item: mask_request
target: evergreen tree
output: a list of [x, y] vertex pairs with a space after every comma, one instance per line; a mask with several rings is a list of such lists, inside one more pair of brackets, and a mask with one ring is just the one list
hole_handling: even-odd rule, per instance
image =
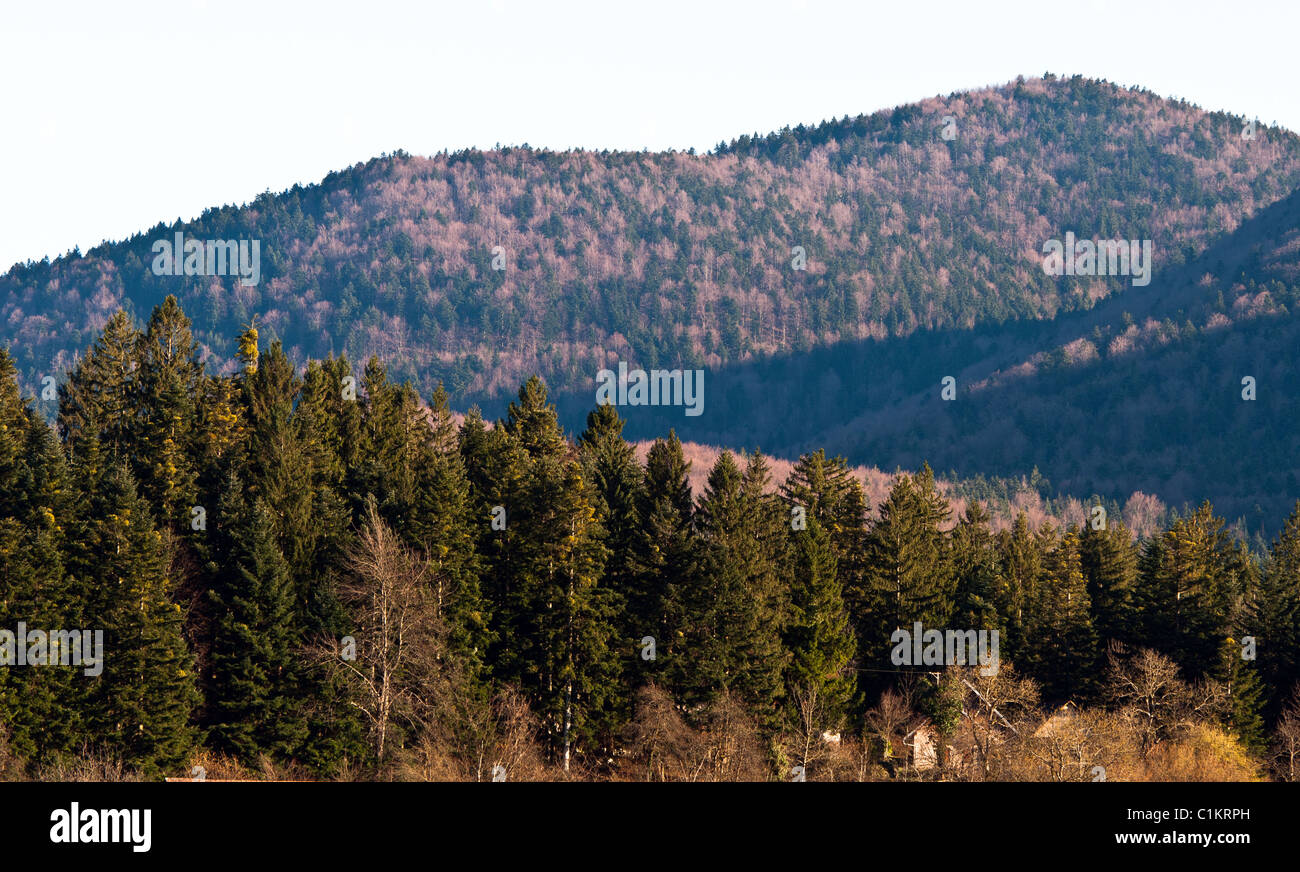
[[504, 635], [515, 654], [511, 661], [517, 680], [531, 699], [553, 757], [567, 772], [574, 754], [592, 750], [603, 738], [606, 742], [616, 713], [619, 670], [614, 651], [617, 596], [600, 582], [606, 554], [591, 498], [578, 463], [543, 456], [535, 462], [521, 509], [516, 514], [520, 530], [515, 582], [506, 615], [511, 624]]
[[950, 623], [956, 628], [982, 630], [998, 629], [1002, 633], [996, 602], [998, 586], [998, 558], [994, 537], [988, 526], [989, 516], [979, 501], [971, 501], [952, 534], [952, 555], [955, 584], [954, 606]]
[[815, 517], [810, 519], [806, 529], [793, 532], [794, 569], [791, 590], [791, 618], [785, 630], [785, 643], [792, 657], [786, 679], [795, 710], [790, 713], [798, 724], [801, 713], [797, 709], [800, 704], [813, 709], [820, 716], [819, 729], [838, 730], [848, 710], [855, 687], [855, 677], [852, 670], [855, 643], [837, 571], [837, 559], [829, 536]]
[[[48, 425], [32, 411], [19, 393], [13, 363], [7, 352], [0, 349], [0, 628], [16, 633], [20, 621], [31, 630], [73, 629], [85, 615], [84, 590], [65, 569], [66, 529], [74, 525], [74, 505], [62, 452]], [[13, 649], [3, 652], [0, 670], [0, 723], [7, 727], [9, 748], [24, 759], [40, 763], [76, 746], [83, 729], [78, 695], [87, 680], [80, 667], [60, 664], [75, 651], [61, 651], [55, 638], [48, 639], [49, 668], [33, 667], [37, 660], [29, 658], [27, 668], [19, 668], [17, 646], [27, 643], [16, 637]]]
[[639, 507], [642, 502], [643, 475], [634, 450], [622, 437], [624, 423], [612, 405], [602, 404], [587, 415], [587, 429], [579, 437], [580, 458], [586, 480], [591, 483], [599, 525], [605, 536], [604, 543], [608, 553], [602, 584], [615, 594], [620, 606], [614, 622], [617, 633], [616, 651], [622, 669], [618, 719], [624, 721], [631, 717], [633, 698], [630, 690], [647, 675], [643, 665], [641, 641], [644, 637], [640, 617], [633, 618], [628, 606], [638, 592], [636, 588], [637, 577], [634, 562], [634, 544], [642, 532]]
[[1094, 529], [1091, 524], [1084, 524], [1079, 541], [1081, 562], [1093, 608], [1093, 620], [1098, 636], [1102, 641], [1117, 640], [1127, 643], [1136, 643], [1134, 598], [1137, 579], [1138, 549], [1128, 529], [1119, 522], [1111, 521], [1101, 530]]
[[1002, 644], [1006, 658], [1016, 661], [1032, 642], [1028, 637], [1032, 620], [1033, 603], [1037, 600], [1037, 592], [1042, 570], [1042, 557], [1038, 541], [1029, 528], [1025, 512], [1019, 512], [1010, 531], [1004, 531], [998, 535], [999, 579], [996, 599], [1003, 626], [1007, 628]]
[[103, 674], [94, 679], [85, 714], [94, 739], [148, 776], [176, 770], [187, 758], [199, 737], [190, 719], [198, 700], [194, 665], [181, 629], [184, 618], [180, 605], [170, 598], [175, 581], [169, 574], [170, 557], [127, 468], [119, 460], [94, 483], [89, 513], [76, 538], [77, 566], [95, 597], [89, 612], [97, 617], [104, 633]]
[[299, 641], [294, 621], [294, 590], [289, 568], [275, 541], [272, 514], [259, 497], [250, 508], [243, 496], [241, 482], [232, 476], [224, 490], [214, 531], [226, 560], [211, 596], [216, 617], [207, 688], [211, 743], [217, 748], [251, 761], [263, 752], [284, 760], [292, 757], [305, 737], [306, 726], [297, 709], [298, 684], [296, 647]]
[[71, 457], [77, 458], [85, 448], [85, 440], [94, 439], [103, 453], [133, 462], [138, 435], [139, 401], [139, 348], [141, 336], [125, 312], [119, 309], [108, 321], [96, 342], [76, 364], [59, 390], [58, 424], [60, 433]]
[[1229, 637], [1222, 642], [1219, 662], [1213, 676], [1223, 683], [1228, 699], [1225, 721], [1225, 726], [1234, 733], [1249, 751], [1257, 755], [1266, 749], [1267, 743], [1263, 710], [1267, 702], [1265, 688], [1254, 663], [1242, 658], [1242, 645], [1235, 638]]
[[417, 451], [413, 510], [407, 526], [410, 544], [420, 549], [429, 559], [436, 606], [448, 627], [448, 646], [453, 656], [459, 658], [467, 676], [472, 679], [480, 678], [491, 640], [487, 607], [480, 589], [481, 561], [476, 550], [476, 527], [482, 526], [475, 516], [469, 482], [457, 441], [457, 434], [444, 389], [440, 383], [432, 397], [430, 427], [426, 428]]
[[1245, 633], [1257, 637], [1259, 671], [1266, 681], [1271, 692], [1268, 710], [1273, 717], [1279, 712], [1289, 692], [1300, 680], [1300, 502], [1297, 503], [1271, 548], [1252, 615], [1253, 631]]
[[1024, 669], [1038, 679], [1046, 698], [1059, 700], [1074, 699], [1091, 694], [1098, 656], [1097, 639], [1091, 620], [1091, 604], [1080, 560], [1077, 530], [1071, 528], [1058, 535], [1054, 529], [1047, 527], [1040, 531], [1044, 558], [1021, 663]]
[[1149, 542], [1140, 561], [1141, 581], [1138, 594], [1139, 620], [1146, 643], [1166, 654], [1180, 664], [1189, 680], [1209, 675], [1219, 661], [1221, 640], [1228, 635], [1233, 622], [1232, 607], [1234, 590], [1241, 582], [1241, 568], [1221, 519], [1214, 516], [1210, 504], [1204, 503], [1191, 516], [1177, 521], [1165, 533]]
[[846, 574], [850, 568], [849, 564], [859, 561], [864, 532], [865, 502], [861, 486], [841, 456], [827, 460], [823, 449], [802, 455], [791, 471], [782, 489], [783, 496], [793, 505], [805, 508], [809, 516], [816, 519], [829, 535], [842, 571]]
[[699, 574], [676, 581], [666, 593], [666, 622], [677, 630], [671, 649], [670, 681], [679, 699], [688, 706], [711, 702], [724, 690], [738, 694], [763, 729], [773, 731], [781, 715], [784, 693], [783, 679], [787, 658], [781, 635], [788, 616], [787, 590], [779, 559], [788, 527], [783, 507], [775, 497], [761, 493], [768, 477], [762, 455], [753, 455], [743, 476], [731, 453], [724, 451], [713, 467], [697, 515], [702, 544]]
[[638, 643], [649, 636], [656, 644], [656, 660], [638, 660], [638, 668], [651, 675], [656, 674], [660, 663], [671, 662], [684, 632], [678, 617], [667, 610], [669, 591], [684, 592], [694, 581], [698, 572], [699, 550], [694, 528], [694, 507], [689, 479], [690, 465], [674, 432], [665, 440], [656, 440], [649, 449], [637, 514], [640, 519], [640, 526], [630, 545], [629, 571], [634, 575], [625, 596], [629, 636]]
[[135, 469], [141, 495], [159, 518], [163, 527], [178, 529], [189, 525], [191, 507], [196, 499], [195, 438], [198, 393], [203, 370], [197, 359], [197, 345], [192, 337], [189, 319], [183, 314], [175, 297], [169, 295], [161, 306], [156, 307], [138, 346], [139, 367], [138, 376], [139, 437]]
[[558, 422], [554, 406], [548, 403], [546, 386], [538, 376], [532, 376], [520, 389], [517, 402], [510, 402], [504, 428], [524, 449], [531, 458], [556, 457], [564, 453], [567, 445]]
[[951, 510], [935, 489], [932, 473], [927, 466], [916, 477], [900, 475], [886, 500], [880, 505], [879, 518], [867, 535], [863, 581], [850, 598], [860, 629], [860, 642], [864, 666], [873, 669], [890, 669], [891, 634], [899, 628], [911, 632], [915, 622], [921, 622], [926, 629], [942, 629], [952, 611], [954, 588], [949, 543], [942, 530]]

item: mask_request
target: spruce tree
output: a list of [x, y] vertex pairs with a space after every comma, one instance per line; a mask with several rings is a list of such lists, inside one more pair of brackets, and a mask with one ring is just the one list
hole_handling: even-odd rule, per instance
[[1165, 533], [1149, 542], [1140, 562], [1141, 581], [1138, 592], [1139, 620], [1145, 642], [1178, 662], [1189, 680], [1209, 675], [1219, 661], [1221, 643], [1232, 627], [1234, 590], [1241, 582], [1242, 568], [1221, 519], [1214, 516], [1211, 505], [1204, 503], [1189, 517], [1176, 521]]
[[1010, 531], [1003, 531], [997, 536], [999, 559], [999, 581], [995, 597], [1002, 624], [1006, 629], [1002, 642], [1003, 656], [1017, 662], [1033, 641], [1028, 638], [1033, 612], [1033, 604], [1037, 599], [1037, 589], [1041, 579], [1043, 557], [1040, 550], [1040, 542], [1030, 530], [1025, 512], [1019, 512]]
[[292, 576], [275, 540], [272, 513], [259, 497], [250, 506], [244, 498], [240, 481], [232, 475], [224, 489], [213, 533], [225, 558], [211, 596], [216, 617], [210, 660], [210, 675], [206, 681], [211, 745], [252, 762], [263, 752], [279, 759], [291, 759], [306, 736], [305, 720], [299, 715], [298, 631], [294, 624], [294, 590]]
[[674, 432], [670, 432], [667, 439], [656, 440], [648, 451], [637, 515], [641, 519], [639, 528], [631, 543], [629, 569], [633, 577], [627, 590], [625, 611], [630, 637], [639, 643], [648, 637], [656, 644], [656, 659], [641, 658], [637, 665], [647, 676], [658, 675], [661, 664], [671, 661], [683, 629], [675, 616], [666, 610], [669, 590], [683, 591], [696, 579], [700, 556], [694, 529], [694, 507], [689, 477], [690, 465]]
[[1079, 543], [1081, 562], [1093, 608], [1094, 625], [1101, 642], [1116, 640], [1126, 643], [1136, 643], [1135, 609], [1134, 600], [1137, 578], [1138, 550], [1129, 531], [1122, 523], [1111, 521], [1100, 531], [1086, 523], [1083, 527]]
[[445, 390], [439, 383], [432, 399], [429, 424], [420, 438], [415, 460], [415, 488], [412, 513], [406, 527], [410, 544], [420, 549], [429, 558], [435, 605], [448, 627], [448, 646], [453, 656], [459, 658], [468, 678], [480, 680], [491, 641], [488, 608], [481, 591], [482, 564], [475, 547], [480, 519], [476, 517], [471, 492]]
[[602, 404], [587, 415], [587, 427], [579, 438], [580, 459], [586, 480], [591, 484], [599, 525], [605, 536], [604, 544], [608, 552], [602, 584], [616, 594], [619, 607], [614, 623], [617, 633], [616, 653], [622, 669], [618, 719], [625, 721], [632, 716], [632, 688], [648, 675], [643, 657], [641, 620], [629, 611], [629, 603], [637, 595], [633, 545], [642, 532], [639, 508], [642, 502], [643, 475], [634, 450], [622, 437], [624, 423], [612, 405]]
[[953, 607], [954, 586], [949, 541], [942, 531], [951, 511], [936, 489], [928, 466], [915, 476], [900, 475], [886, 500], [880, 505], [879, 518], [867, 534], [863, 580], [849, 598], [857, 617], [864, 668], [890, 669], [891, 634], [899, 628], [911, 632], [916, 621], [928, 629], [943, 629]]
[[183, 313], [175, 297], [170, 296], [154, 310], [138, 346], [139, 368], [138, 377], [139, 434], [137, 455], [134, 465], [141, 495], [152, 508], [162, 527], [177, 529], [189, 526], [191, 508], [197, 496], [197, 471], [194, 465], [198, 394], [203, 373], [197, 358], [197, 345], [192, 336], [190, 321]]
[[956, 628], [982, 630], [998, 629], [1002, 633], [996, 602], [998, 583], [998, 560], [994, 537], [988, 525], [989, 516], [979, 501], [971, 501], [952, 533], [952, 556], [955, 579], [954, 607], [950, 622]]
[[[75, 526], [75, 501], [61, 449], [49, 426], [28, 406], [18, 390], [13, 362], [6, 351], [0, 349], [0, 628], [16, 633], [20, 622], [32, 630], [79, 629], [87, 611], [83, 588], [66, 568], [67, 531]], [[20, 638], [15, 640], [14, 659], [0, 666], [0, 724], [5, 724], [10, 751], [31, 762], [45, 762], [77, 745], [83, 734], [80, 695], [87, 680], [80, 666], [62, 665], [64, 654], [53, 637], [48, 640], [49, 668], [17, 666], [17, 646], [27, 644]]]
[[98, 339], [74, 367], [59, 390], [58, 428], [70, 455], [74, 459], [80, 455], [89, 439], [95, 440], [100, 451], [111, 458], [122, 458], [133, 464], [138, 437], [140, 357], [139, 350], [141, 335], [124, 311], [119, 310], [110, 317]]
[[[838, 576], [836, 555], [829, 535], [815, 518], [810, 518], [807, 528], [792, 532], [794, 565], [791, 592], [791, 616], [785, 630], [785, 643], [791, 655], [787, 678], [792, 709], [790, 715], [798, 724], [801, 716], [819, 715], [818, 729], [838, 730], [848, 710], [856, 684], [852, 666], [856, 646]], [[800, 705], [813, 710], [799, 712]]]
[[1078, 699], [1089, 695], [1094, 691], [1093, 680], [1099, 656], [1096, 634], [1091, 621], [1091, 603], [1080, 560], [1077, 530], [1072, 527], [1059, 534], [1052, 528], [1046, 526], [1040, 533], [1044, 558], [1020, 664], [1041, 683], [1044, 698], [1058, 700]]
[[90, 510], [76, 537], [76, 563], [95, 598], [89, 612], [97, 618], [104, 634], [103, 673], [92, 680], [85, 718], [96, 743], [121, 756], [128, 765], [151, 777], [175, 770], [184, 763], [199, 737], [190, 719], [198, 701], [194, 663], [181, 629], [184, 619], [180, 604], [171, 599], [174, 582], [168, 571], [172, 560], [128, 469], [120, 460], [93, 482]]
[[1273, 717], [1280, 711], [1291, 690], [1300, 680], [1300, 501], [1295, 507], [1272, 545], [1246, 635], [1253, 635], [1257, 638], [1259, 671], [1266, 681], [1270, 692], [1268, 711]]
[[1254, 663], [1243, 659], [1241, 643], [1236, 639], [1227, 636], [1220, 646], [1219, 661], [1212, 675], [1224, 685], [1228, 700], [1224, 723], [1251, 753], [1260, 754], [1267, 748], [1267, 737], [1263, 713], [1267, 700], [1265, 688]]

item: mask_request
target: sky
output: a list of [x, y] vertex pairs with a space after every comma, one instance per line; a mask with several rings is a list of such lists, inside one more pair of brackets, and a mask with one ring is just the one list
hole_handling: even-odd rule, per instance
[[738, 135], [862, 113], [1047, 72], [1101, 78], [1300, 131], [1295, 55], [1300, 9], [1296, 1], [1212, 3], [1091, 0], [1066, 4], [1035, 2], [819, 2], [815, 0], [523, 2], [472, 0], [468, 2], [175, 0], [113, 3], [8, 0], [0, 9], [0, 272], [14, 264], [121, 239], [165, 221], [194, 219], [207, 207], [244, 203], [261, 193], [319, 181], [330, 172], [400, 148], [414, 154], [520, 144], [551, 148], [707, 150]]

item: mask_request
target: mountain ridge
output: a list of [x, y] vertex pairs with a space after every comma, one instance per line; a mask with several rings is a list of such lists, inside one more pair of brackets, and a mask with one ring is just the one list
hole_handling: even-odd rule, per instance
[[[356, 363], [374, 354], [426, 394], [445, 381], [463, 407], [500, 408], [526, 376], [537, 372], [551, 384], [566, 425], [575, 431], [592, 402], [595, 372], [613, 363], [707, 369], [710, 384], [704, 421], [687, 421], [667, 409], [625, 409], [633, 438], [653, 435], [669, 425], [694, 441], [794, 455], [815, 445], [886, 470], [927, 460], [965, 474], [1021, 475], [1035, 465], [1061, 486], [1087, 493], [1079, 454], [1054, 447], [1069, 441], [1042, 422], [1024, 421], [994, 446], [936, 417], [940, 377], [957, 377], [968, 428], [1004, 429], [1025, 398], [999, 391], [1028, 374], [1038, 394], [1070, 407], [1080, 368], [1114, 349], [1147, 358], [1183, 336], [1194, 305], [1198, 331], [1244, 331], [1274, 355], [1286, 352], [1253, 322], [1263, 312], [1289, 324], [1295, 285], [1291, 210], [1300, 181], [1300, 137], [1262, 125], [1253, 140], [1242, 138], [1243, 119], [1091, 79], [1048, 77], [950, 95], [809, 128], [736, 139], [707, 154], [500, 149], [416, 158], [399, 151], [240, 207], [213, 208], [192, 222], [165, 224], [75, 257], [15, 266], [0, 279], [5, 334], [27, 386], [63, 373], [118, 307], [137, 319], [171, 293], [192, 317], [203, 357], [218, 372], [234, 368], [232, 337], [253, 317], [298, 362], [343, 353]], [[1090, 238], [1152, 239], [1157, 259], [1151, 288], [1132, 287], [1124, 277], [1050, 277], [1040, 268], [1042, 242], [1068, 231]], [[1140, 453], [1164, 450], [1159, 440], [1145, 439], [1104, 476], [1111, 498], [1151, 489], [1173, 504], [1206, 496], [1224, 500], [1229, 516], [1253, 510], [1260, 476], [1181, 481], [1173, 460], [1141, 470]], [[150, 245], [177, 232], [199, 239], [262, 239], [262, 283], [250, 289], [229, 278], [152, 275]], [[1274, 407], [1261, 447], [1271, 458], [1293, 454], [1292, 407]], [[1192, 456], [1213, 457], [1212, 432], [1195, 433]], [[991, 398], [980, 413], [968, 401], [978, 393]], [[1260, 511], [1281, 517], [1278, 497]], [[793, 268], [799, 248], [807, 269]]]

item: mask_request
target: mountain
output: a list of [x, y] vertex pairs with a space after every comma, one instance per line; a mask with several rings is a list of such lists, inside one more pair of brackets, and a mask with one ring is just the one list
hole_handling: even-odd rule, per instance
[[[1296, 496], [1297, 405], [1288, 397], [1296, 327], [1300, 137], [1264, 125], [1243, 137], [1245, 120], [1100, 81], [1049, 75], [866, 115], [738, 139], [709, 153], [548, 152], [524, 147], [417, 158], [401, 153], [371, 160], [308, 186], [207, 212], [194, 222], [162, 224], [123, 242], [12, 269], [0, 279], [0, 323], [31, 394], [64, 371], [119, 306], [141, 318], [169, 293], [178, 296], [212, 369], [233, 369], [233, 338], [252, 317], [298, 360], [342, 353], [357, 362], [375, 353], [427, 395], [444, 380], [462, 409], [475, 402], [495, 414], [529, 373], [544, 375], [570, 429], [593, 404], [596, 373], [614, 365], [706, 370], [705, 413], [694, 418], [678, 408], [624, 407], [631, 438], [656, 436], [672, 425], [683, 438], [788, 456], [821, 445], [861, 465], [914, 467], [925, 460], [960, 477], [1025, 475], [1035, 466], [1062, 492], [1120, 500], [1142, 490], [1175, 505], [1210, 498], [1228, 517], [1275, 526]], [[155, 275], [153, 245], [180, 232], [193, 240], [260, 240], [260, 281], [250, 288], [234, 277]], [[1153, 267], [1149, 285], [1128, 276], [1051, 276], [1043, 270], [1044, 242], [1067, 237], [1151, 241]], [[1255, 378], [1256, 400], [1242, 400], [1244, 377]], [[955, 400], [941, 399], [942, 379], [952, 376]]]

